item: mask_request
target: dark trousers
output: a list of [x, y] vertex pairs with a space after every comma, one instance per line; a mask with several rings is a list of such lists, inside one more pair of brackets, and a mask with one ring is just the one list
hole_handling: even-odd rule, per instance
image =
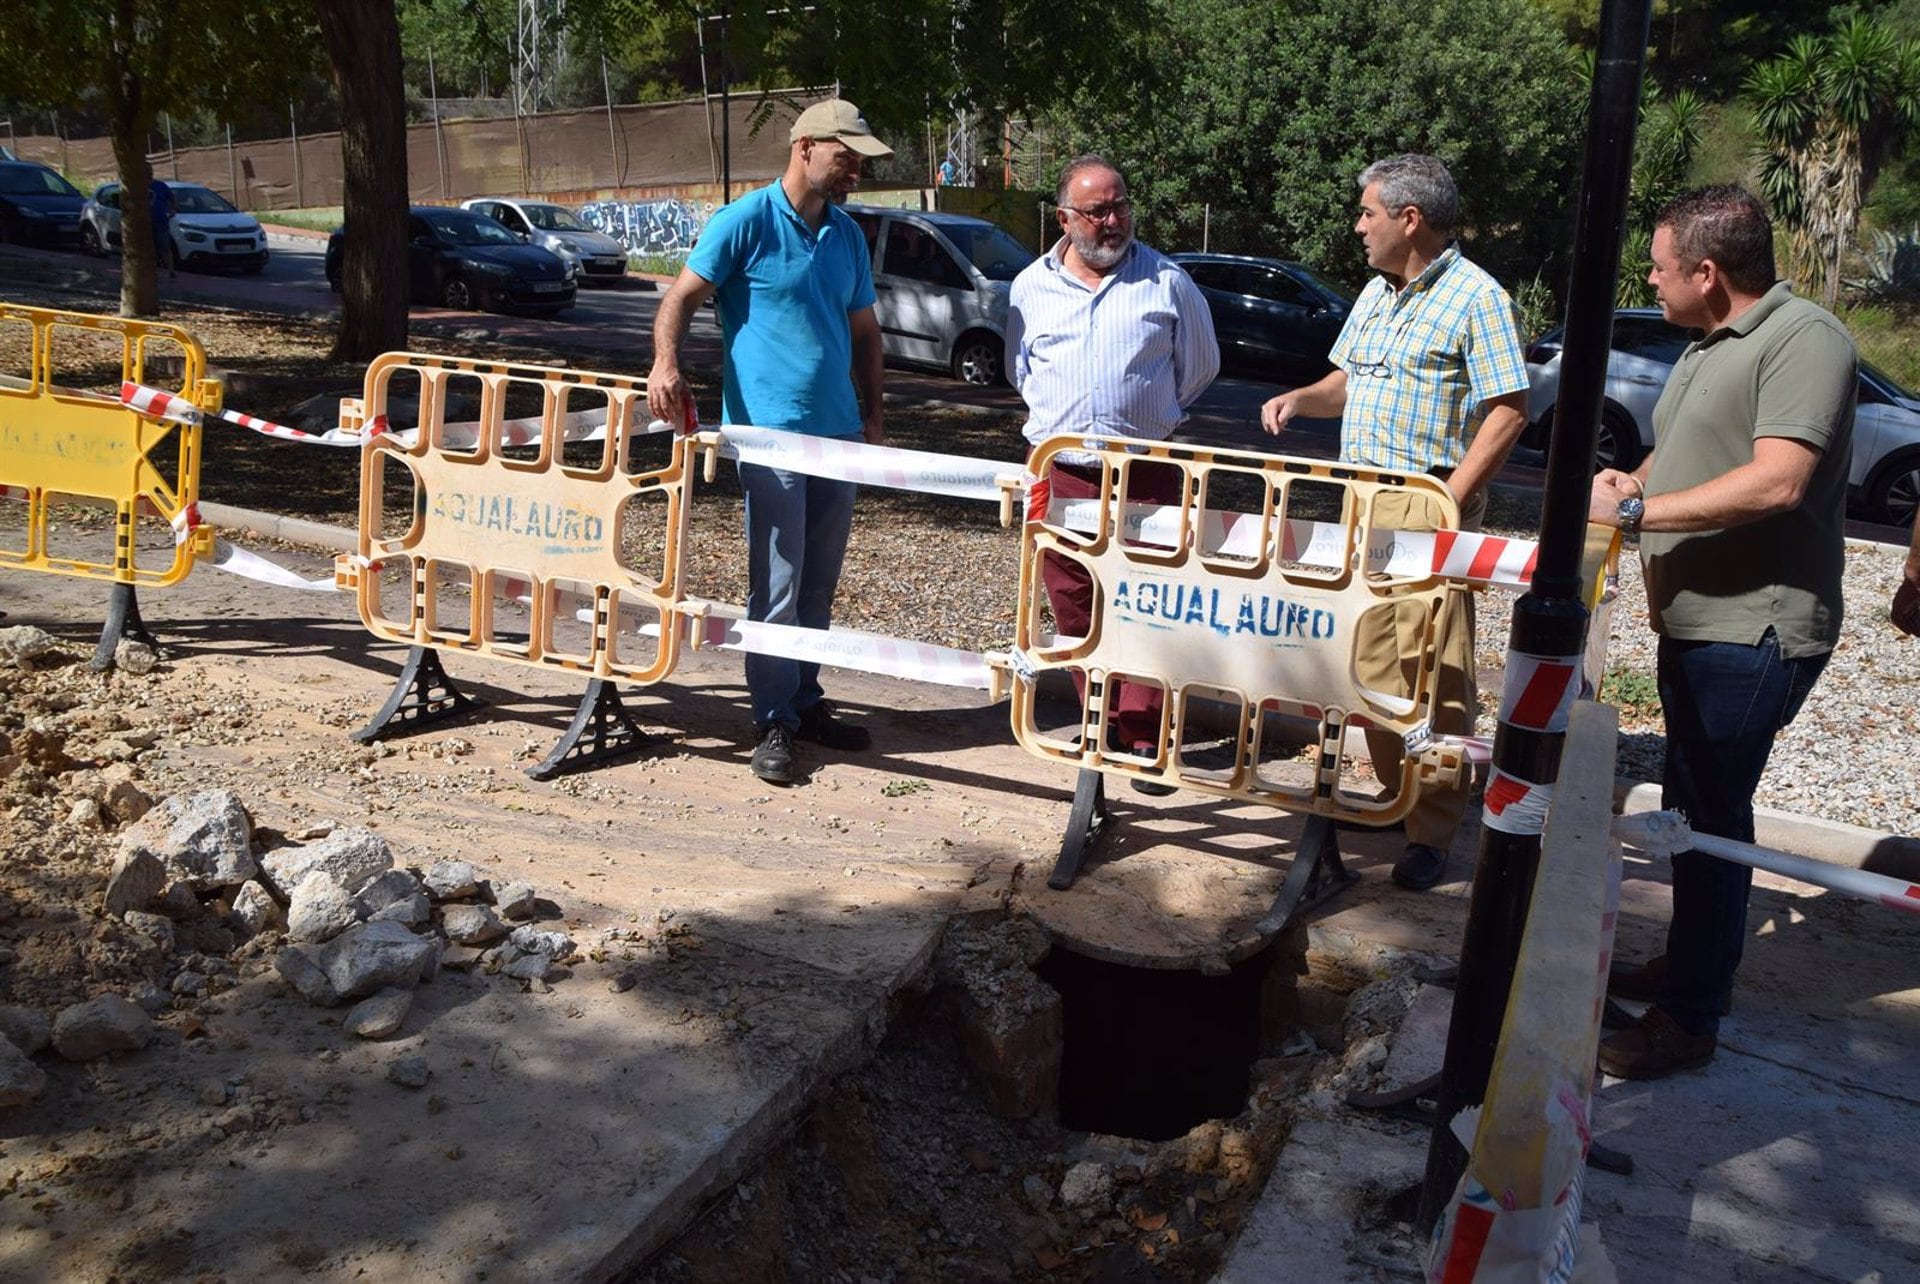
[[[1754, 837], [1753, 800], [1777, 733], [1794, 718], [1829, 658], [1824, 654], [1787, 660], [1771, 629], [1758, 645], [1660, 639], [1656, 675], [1666, 726], [1666, 761], [1663, 779], [1663, 808], [1684, 812], [1693, 831], [1749, 843]], [[1690, 850], [1672, 859], [1673, 908], [1667, 943], [1667, 969], [1658, 1004], [1692, 1034], [1717, 1031], [1722, 998], [1730, 986], [1744, 947], [1751, 867]]]
[[[1094, 582], [1079, 563], [1049, 554], [1042, 557], [1041, 573], [1059, 636], [1087, 637], [1094, 614]], [[1120, 681], [1113, 695], [1112, 738], [1121, 751], [1133, 752], [1143, 747], [1150, 753], [1158, 746], [1164, 697], [1160, 687]], [[1181, 500], [1182, 471], [1163, 464], [1135, 464], [1126, 471], [1130, 479], [1126, 502], [1172, 506]], [[1049, 472], [1049, 493], [1056, 499], [1097, 499], [1100, 493], [1101, 466], [1055, 464]], [[1086, 696], [1084, 672], [1073, 671], [1083, 704]]]

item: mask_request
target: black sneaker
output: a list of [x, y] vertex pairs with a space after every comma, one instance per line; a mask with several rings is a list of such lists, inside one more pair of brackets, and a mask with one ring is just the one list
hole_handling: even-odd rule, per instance
[[775, 723], [762, 730], [751, 760], [751, 771], [760, 779], [769, 783], [782, 784], [790, 783], [793, 763], [793, 732], [783, 724]]
[[859, 751], [867, 749], [871, 743], [871, 734], [866, 728], [842, 723], [835, 718], [832, 703], [824, 699], [799, 713], [799, 726], [792, 734], [793, 738], [818, 743], [827, 748], [840, 751]]

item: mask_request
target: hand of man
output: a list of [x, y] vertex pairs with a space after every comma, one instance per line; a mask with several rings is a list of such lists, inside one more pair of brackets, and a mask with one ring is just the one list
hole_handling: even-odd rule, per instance
[[682, 426], [684, 409], [691, 401], [690, 387], [676, 365], [656, 360], [647, 379], [647, 397], [649, 410], [656, 419], [664, 421], [677, 429]]
[[863, 420], [862, 429], [862, 436], [865, 443], [874, 446], [883, 446], [887, 444], [886, 440], [883, 420], [877, 416], [872, 418]]
[[1298, 389], [1275, 397], [1264, 403], [1261, 413], [1261, 425], [1268, 434], [1277, 435], [1283, 431], [1298, 412]]
[[1638, 482], [1626, 474], [1610, 469], [1595, 475], [1590, 496], [1589, 522], [1596, 524], [1617, 527], [1619, 520], [1619, 505], [1621, 501], [1639, 493]]
[[1908, 560], [1902, 580], [1896, 588], [1890, 607], [1892, 621], [1896, 628], [1911, 636], [1920, 637], [1920, 553]]

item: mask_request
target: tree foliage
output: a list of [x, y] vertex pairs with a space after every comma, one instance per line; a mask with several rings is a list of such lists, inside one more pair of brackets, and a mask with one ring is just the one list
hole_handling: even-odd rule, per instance
[[174, 0], [163, 7], [134, 0], [13, 0], [0, 44], [0, 78], [15, 100], [62, 110], [94, 110], [105, 119], [124, 188], [122, 313], [151, 316], [157, 309], [155, 270], [159, 259], [148, 216], [151, 171], [146, 142], [162, 112], [183, 116], [200, 109], [233, 112], [260, 94], [275, 94], [303, 69], [298, 51], [311, 46], [311, 20], [304, 5], [285, 0], [234, 5], [221, 0]]
[[1856, 15], [1826, 37], [1797, 36], [1782, 55], [1752, 69], [1742, 87], [1763, 141], [1760, 182], [1776, 216], [1789, 231], [1788, 276], [1818, 291], [1829, 308], [1834, 304], [1842, 281], [1843, 256], [1856, 239], [1866, 195], [1896, 147], [1920, 124], [1920, 40], [1897, 37], [1882, 24]]
[[1529, 0], [1410, 0], [1389, 8], [1359, 0], [1157, 0], [1157, 22], [1142, 37], [1162, 75], [1129, 78], [1129, 100], [1117, 110], [1082, 105], [1064, 125], [1078, 147], [1106, 152], [1125, 169], [1148, 231], [1181, 206], [1240, 212], [1258, 225], [1250, 250], [1306, 260], [1350, 282], [1364, 278], [1364, 259], [1353, 229], [1358, 173], [1372, 160], [1407, 151], [1431, 152], [1449, 164], [1463, 195], [1462, 230], [1470, 255], [1507, 279], [1533, 275], [1564, 250], [1578, 150], [1574, 142], [1581, 91], [1564, 44]]
[[1701, 139], [1706, 113], [1705, 103], [1688, 89], [1663, 98], [1656, 85], [1645, 83], [1629, 187], [1625, 237], [1616, 294], [1619, 306], [1645, 306], [1654, 303], [1654, 293], [1646, 278], [1651, 255], [1652, 223], [1660, 209], [1687, 187], [1694, 153]]

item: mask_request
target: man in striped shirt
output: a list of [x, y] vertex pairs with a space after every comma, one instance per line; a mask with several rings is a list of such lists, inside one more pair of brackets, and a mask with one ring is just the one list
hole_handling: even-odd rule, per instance
[[[1319, 382], [1272, 398], [1261, 410], [1266, 432], [1280, 434], [1296, 415], [1342, 417], [1342, 461], [1395, 472], [1425, 472], [1442, 479], [1458, 505], [1460, 529], [1478, 529], [1486, 507], [1485, 490], [1524, 427], [1528, 379], [1511, 299], [1486, 272], [1463, 258], [1451, 240], [1459, 198], [1451, 176], [1437, 158], [1409, 153], [1373, 163], [1358, 178], [1362, 194], [1356, 227], [1377, 277], [1364, 289], [1329, 357], [1337, 368]], [[1471, 596], [1454, 587], [1441, 616], [1432, 726], [1437, 733], [1471, 734], [1477, 705]], [[1392, 876], [1399, 885], [1423, 891], [1440, 883], [1471, 782], [1454, 790], [1425, 789], [1404, 822], [1409, 843]], [[1410, 695], [1418, 663], [1423, 620], [1393, 616], [1355, 641], [1358, 677], [1379, 690]], [[1431, 529], [1445, 523], [1440, 507], [1421, 494], [1385, 492], [1375, 506], [1375, 525], [1397, 529]], [[1402, 773], [1399, 737], [1369, 731], [1369, 751], [1382, 783], [1392, 789]]]
[[[1057, 215], [1063, 235], [1051, 250], [1021, 272], [1012, 286], [1007, 334], [1010, 380], [1030, 409], [1024, 435], [1035, 447], [1052, 436], [1094, 434], [1159, 441], [1171, 435], [1219, 370], [1219, 352], [1207, 302], [1182, 268], [1135, 238], [1125, 177], [1101, 156], [1085, 155], [1068, 162], [1057, 185]], [[1163, 700], [1160, 688], [1119, 682], [1113, 695], [1114, 748], [1150, 756], [1158, 753]], [[1085, 637], [1091, 623], [1093, 584], [1084, 567], [1049, 555], [1041, 568], [1059, 636]], [[1059, 499], [1098, 498], [1102, 468], [1091, 453], [1066, 452], [1056, 457], [1049, 479], [1050, 494]], [[1180, 473], [1162, 464], [1129, 469], [1127, 502], [1165, 505], [1180, 500]], [[1134, 789], [1147, 794], [1171, 794], [1171, 787], [1136, 779]]]

